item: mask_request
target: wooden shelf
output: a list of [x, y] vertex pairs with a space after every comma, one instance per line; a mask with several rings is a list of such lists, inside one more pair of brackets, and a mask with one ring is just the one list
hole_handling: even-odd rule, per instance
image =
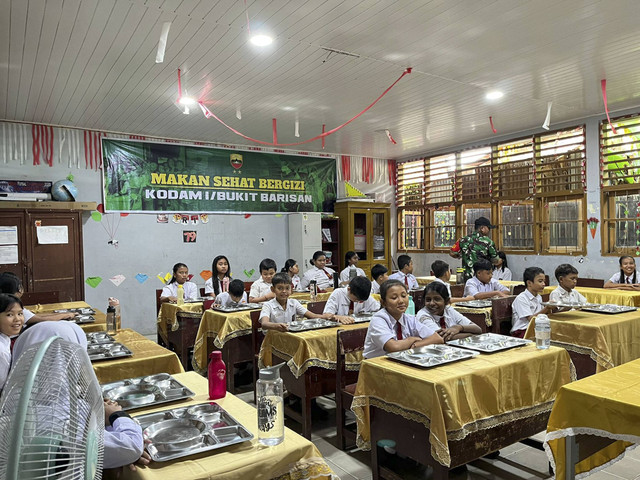
[[0, 201], [0, 208], [11, 209], [37, 209], [60, 210], [91, 211], [97, 210], [97, 202], [69, 202], [47, 201], [37, 202], [39, 201]]

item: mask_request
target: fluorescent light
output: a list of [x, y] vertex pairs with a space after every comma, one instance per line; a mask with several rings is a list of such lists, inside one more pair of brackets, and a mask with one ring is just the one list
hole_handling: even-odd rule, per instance
[[260, 35], [255, 35], [250, 38], [251, 43], [257, 46], [265, 46], [269, 45], [273, 42], [273, 38], [267, 35], [263, 35], [259, 34]]
[[491, 100], [496, 100], [501, 98], [504, 96], [503, 92], [495, 90], [493, 91], [491, 91], [486, 94], [486, 99]]
[[196, 103], [195, 99], [192, 98], [187, 96], [183, 96], [179, 98], [179, 103], [186, 106], [188, 105], [192, 105], [196, 104]]

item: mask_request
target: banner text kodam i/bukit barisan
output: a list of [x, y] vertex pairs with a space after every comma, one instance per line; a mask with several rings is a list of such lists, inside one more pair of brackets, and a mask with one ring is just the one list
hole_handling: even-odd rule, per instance
[[334, 158], [324, 157], [297, 156], [253, 151], [243, 151], [158, 143], [104, 139], [103, 146], [105, 208], [109, 211], [188, 212], [317, 212], [329, 210], [336, 197], [336, 164]]

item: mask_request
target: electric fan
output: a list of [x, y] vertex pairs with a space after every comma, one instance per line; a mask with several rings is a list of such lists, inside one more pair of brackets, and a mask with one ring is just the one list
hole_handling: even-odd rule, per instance
[[58, 337], [53, 337], [24, 351], [13, 368], [0, 398], [0, 480], [31, 480], [35, 479], [52, 480], [101, 480], [102, 474], [104, 423], [104, 407], [101, 391], [85, 349], [80, 345], [63, 340]]

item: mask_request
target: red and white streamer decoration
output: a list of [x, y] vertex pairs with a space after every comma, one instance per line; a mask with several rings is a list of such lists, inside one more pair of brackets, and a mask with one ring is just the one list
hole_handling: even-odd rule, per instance
[[90, 168], [93, 170], [98, 170], [102, 168], [102, 151], [101, 138], [105, 134], [101, 132], [91, 131], [84, 130], [84, 146], [85, 168]]
[[374, 165], [373, 158], [367, 157], [362, 157], [362, 181], [368, 183], [373, 183], [374, 179]]
[[611, 123], [609, 111], [607, 99], [606, 86], [606, 79], [602, 79], [601, 82], [601, 87], [604, 104], [606, 114], [608, 122], [614, 135], [617, 135], [617, 132], [613, 124]]
[[397, 184], [397, 166], [395, 161], [391, 159], [390, 158], [387, 162], [389, 185], [394, 186], [398, 185]]
[[345, 181], [351, 181], [351, 159], [349, 156], [343, 155], [341, 157], [341, 172], [342, 180]]
[[50, 166], [53, 166], [53, 158], [54, 150], [53, 146], [54, 136], [53, 127], [42, 125], [32, 125], [32, 141], [33, 165], [40, 165], [40, 158], [42, 155], [42, 160]]
[[390, 130], [386, 129], [385, 132], [388, 138], [393, 145], [397, 144], [396, 140], [392, 137]]
[[496, 134], [497, 132], [496, 128], [494, 126], [493, 120], [491, 115], [489, 118], [491, 128], [493, 133]]

